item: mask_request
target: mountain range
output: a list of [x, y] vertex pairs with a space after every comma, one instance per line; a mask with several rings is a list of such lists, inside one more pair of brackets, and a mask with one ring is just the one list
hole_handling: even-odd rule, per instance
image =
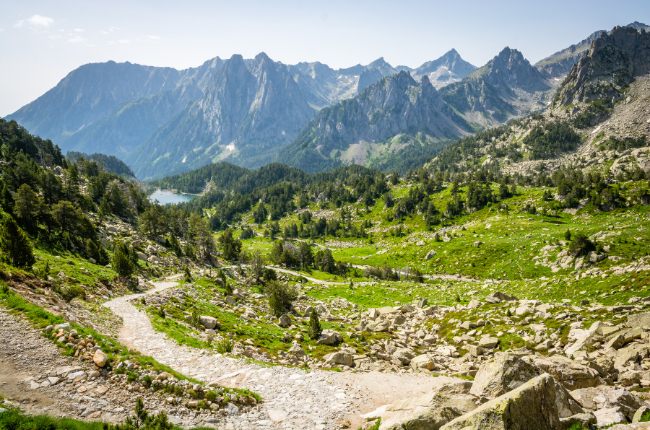
[[[198, 67], [183, 70], [112, 62], [84, 65], [73, 71], [51, 90], [6, 118], [15, 120], [32, 132], [51, 139], [64, 150], [115, 155], [127, 161], [140, 179], [152, 179], [189, 170], [220, 160], [255, 168], [275, 160], [315, 171], [346, 163], [380, 164], [413, 151], [435, 152], [454, 139], [545, 108], [549, 103], [562, 78], [585, 51], [604, 32], [597, 32], [581, 42], [546, 58], [533, 67], [518, 50], [506, 48], [479, 69], [463, 60], [453, 48], [441, 57], [413, 69], [406, 66], [392, 66], [382, 58], [371, 63], [337, 70], [318, 62], [289, 65], [273, 61], [264, 52], [249, 60], [236, 55], [226, 61], [216, 57]], [[639, 29], [647, 26], [635, 22], [629, 26]]]

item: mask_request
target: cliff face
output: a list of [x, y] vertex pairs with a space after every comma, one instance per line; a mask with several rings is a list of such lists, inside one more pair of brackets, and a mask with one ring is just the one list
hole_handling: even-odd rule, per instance
[[232, 159], [245, 166], [257, 167], [270, 161], [278, 147], [288, 143], [295, 137], [303, 125], [313, 117], [314, 113], [284, 65], [274, 62], [262, 52], [248, 66], [240, 55], [233, 56], [215, 75], [202, 97], [152, 134], [150, 138], [128, 158], [139, 177], [146, 178], [158, 177], [198, 167], [220, 159]]

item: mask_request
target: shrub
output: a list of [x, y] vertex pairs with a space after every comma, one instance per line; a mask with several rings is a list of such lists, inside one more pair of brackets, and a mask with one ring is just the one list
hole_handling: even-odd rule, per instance
[[200, 400], [198, 403], [198, 408], [203, 409], [207, 409], [208, 407], [207, 401], [205, 400]]
[[217, 396], [217, 393], [214, 391], [210, 390], [205, 393], [205, 399], [208, 401], [214, 402]]
[[133, 372], [129, 372], [127, 375], [127, 381], [131, 382], [136, 380], [137, 378], [137, 374]]
[[215, 344], [216, 349], [218, 353], [223, 354], [232, 352], [233, 348], [233, 344], [230, 340], [226, 339], [220, 339], [222, 340], [218, 340]]
[[272, 281], [265, 287], [269, 295], [269, 306], [274, 316], [278, 317], [285, 313], [292, 308], [292, 302], [296, 300], [298, 295], [295, 288], [287, 284], [280, 283], [276, 281]]
[[147, 387], [151, 386], [152, 382], [152, 378], [148, 375], [146, 375], [142, 380], [143, 384]]
[[75, 298], [80, 297], [85, 298], [85, 290], [81, 286], [77, 285], [71, 285], [61, 289], [60, 293], [63, 299], [67, 302], [69, 302]]
[[585, 255], [592, 251], [596, 249], [594, 244], [588, 239], [586, 235], [581, 233], [578, 233], [573, 236], [573, 240], [571, 242], [569, 246], [569, 254], [574, 256]]
[[190, 388], [187, 392], [187, 393], [190, 397], [195, 399], [198, 398], [198, 394], [195, 390], [191, 389]]
[[184, 271], [184, 281], [187, 282], [192, 282], [192, 278], [191, 273], [188, 267], [186, 266], [185, 265], [183, 269]]

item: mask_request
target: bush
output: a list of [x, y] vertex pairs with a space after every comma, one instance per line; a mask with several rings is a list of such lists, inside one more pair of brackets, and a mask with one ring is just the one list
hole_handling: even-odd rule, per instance
[[60, 294], [65, 301], [69, 302], [75, 298], [80, 297], [85, 298], [85, 290], [81, 286], [77, 285], [71, 285], [61, 289]]
[[568, 253], [575, 256], [585, 255], [592, 251], [595, 251], [595, 245], [588, 239], [586, 235], [581, 233], [576, 233], [578, 234], [573, 235], [573, 239], [570, 243]]
[[221, 339], [215, 343], [215, 346], [218, 353], [223, 354], [232, 352], [233, 348], [233, 344], [230, 340], [226, 339]]
[[205, 393], [205, 399], [208, 401], [214, 402], [217, 396], [217, 393], [214, 391], [210, 390]]
[[276, 281], [272, 281], [266, 286], [266, 290], [269, 295], [269, 306], [271, 309], [272, 314], [278, 317], [292, 309], [292, 302], [297, 299], [297, 292], [295, 288], [287, 284], [280, 283]]

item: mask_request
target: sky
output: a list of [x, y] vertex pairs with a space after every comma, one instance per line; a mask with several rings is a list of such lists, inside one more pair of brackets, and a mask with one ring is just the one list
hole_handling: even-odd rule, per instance
[[601, 1], [553, 0], [530, 2], [497, 0], [483, 1], [383, 1], [330, 0], [326, 1], [229, 1], [211, 0], [157, 1], [0, 0], [0, 116], [8, 115], [51, 89], [70, 72], [83, 64], [108, 61], [125, 62], [182, 69], [196, 66], [216, 56], [226, 59], [237, 53], [249, 59], [264, 51], [274, 60], [288, 64], [317, 61], [339, 68], [368, 63], [382, 56], [389, 64], [416, 67], [455, 48], [463, 58], [476, 66], [482, 66], [506, 46], [517, 49], [532, 63], [582, 40], [597, 30], [610, 30], [615, 26], [637, 21], [650, 24], [650, 0]]

